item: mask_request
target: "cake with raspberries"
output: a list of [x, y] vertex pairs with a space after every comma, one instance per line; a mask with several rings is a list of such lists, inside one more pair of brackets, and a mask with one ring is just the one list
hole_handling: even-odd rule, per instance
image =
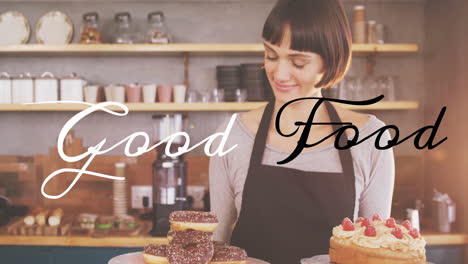
[[371, 220], [368, 218], [358, 218], [354, 224], [349, 218], [345, 218], [340, 225], [333, 228], [333, 235], [330, 240], [330, 249], [329, 251], [331, 263], [336, 264], [426, 264], [425, 247], [426, 243], [419, 233], [417, 229], [411, 227], [409, 220], [397, 225], [393, 218], [382, 220], [376, 213]]

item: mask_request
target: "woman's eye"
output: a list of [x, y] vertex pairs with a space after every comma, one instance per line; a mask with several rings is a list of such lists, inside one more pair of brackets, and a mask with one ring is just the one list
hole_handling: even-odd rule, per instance
[[303, 64], [299, 64], [293, 63], [293, 66], [300, 69], [304, 68], [305, 65]]
[[308, 63], [300, 62], [295, 62], [293, 61], [292, 63], [294, 67], [301, 69], [305, 67], [304, 66]]
[[266, 58], [267, 60], [271, 60], [272, 61], [277, 60], [277, 57], [269, 56], [267, 54]]

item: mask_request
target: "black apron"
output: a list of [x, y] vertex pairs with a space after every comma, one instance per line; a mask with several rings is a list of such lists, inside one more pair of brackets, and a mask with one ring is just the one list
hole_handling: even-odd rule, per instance
[[[232, 235], [231, 244], [245, 249], [250, 257], [258, 258], [276, 264], [286, 264], [299, 263], [301, 258], [322, 254], [328, 254], [331, 232], [333, 227], [340, 224], [343, 218], [348, 217], [352, 219], [354, 213], [355, 199], [355, 181], [353, 165], [350, 149], [338, 150], [342, 167], [344, 173], [313, 172], [276, 166], [262, 165], [262, 159], [265, 148], [268, 131], [274, 108], [274, 102], [270, 102], [264, 111], [259, 128], [255, 137], [250, 164], [243, 191], [241, 211]], [[341, 122], [334, 107], [326, 100], [325, 103], [332, 122]], [[333, 124], [333, 130], [339, 129], [340, 125]], [[347, 140], [346, 136], [342, 135], [341, 140]]]

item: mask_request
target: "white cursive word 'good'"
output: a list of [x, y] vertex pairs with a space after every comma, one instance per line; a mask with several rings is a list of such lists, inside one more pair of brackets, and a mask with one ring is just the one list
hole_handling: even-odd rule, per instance
[[[172, 157], [176, 157], [192, 150], [205, 143], [204, 150], [205, 154], [209, 156], [219, 155], [223, 156], [237, 147], [237, 144], [225, 151], [223, 149], [237, 114], [233, 114], [224, 132], [218, 132], [206, 138], [192, 147], [189, 147], [190, 142], [189, 135], [185, 132], [177, 132], [167, 137], [156, 144], [150, 147], [150, 140], [148, 135], [144, 132], [136, 132], [107, 149], [101, 150], [106, 142], [106, 137], [95, 146], [89, 147], [87, 152], [76, 156], [69, 156], [64, 153], [63, 144], [68, 133], [76, 123], [94, 111], [101, 110], [116, 116], [126, 116], [130, 110], [123, 104], [115, 102], [106, 102], [95, 104], [73, 101], [48, 102], [34, 103], [35, 104], [62, 103], [75, 103], [88, 105], [90, 107], [80, 112], [71, 118], [63, 127], [59, 135], [57, 144], [59, 156], [66, 162], [77, 162], [89, 157], [81, 169], [66, 168], [60, 169], [48, 175], [42, 184], [41, 188], [41, 192], [44, 197], [51, 199], [58, 199], [64, 196], [70, 191], [80, 178], [84, 174], [115, 180], [124, 180], [124, 177], [118, 177], [90, 171], [87, 170], [88, 166], [96, 156], [104, 154], [125, 143], [125, 155], [129, 157], [135, 157], [150, 151], [162, 144], [167, 142], [165, 150], [166, 155]], [[65, 191], [58, 195], [51, 195], [46, 193], [44, 189], [48, 182], [58, 175], [67, 172], [77, 173], [74, 179]], [[185, 138], [185, 142], [183, 146], [179, 147], [177, 153], [170, 153], [171, 144], [179, 137]], [[143, 137], [144, 141], [143, 145], [137, 148], [136, 153], [130, 153], [130, 148], [136, 137]], [[210, 152], [211, 146], [217, 137], [221, 137], [221, 141], [214, 152]], [[124, 112], [121, 113], [107, 109], [108, 105], [120, 108]]]

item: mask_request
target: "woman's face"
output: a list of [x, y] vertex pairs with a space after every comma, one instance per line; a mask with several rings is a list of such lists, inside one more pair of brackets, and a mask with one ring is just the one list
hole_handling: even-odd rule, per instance
[[288, 26], [284, 32], [283, 39], [278, 47], [264, 40], [265, 52], [265, 70], [269, 81], [274, 93], [276, 100], [280, 102], [286, 102], [297, 98], [314, 96], [320, 89], [314, 87], [321, 79], [323, 75], [323, 60], [320, 55], [310, 52], [301, 52], [290, 49], [290, 31]]

